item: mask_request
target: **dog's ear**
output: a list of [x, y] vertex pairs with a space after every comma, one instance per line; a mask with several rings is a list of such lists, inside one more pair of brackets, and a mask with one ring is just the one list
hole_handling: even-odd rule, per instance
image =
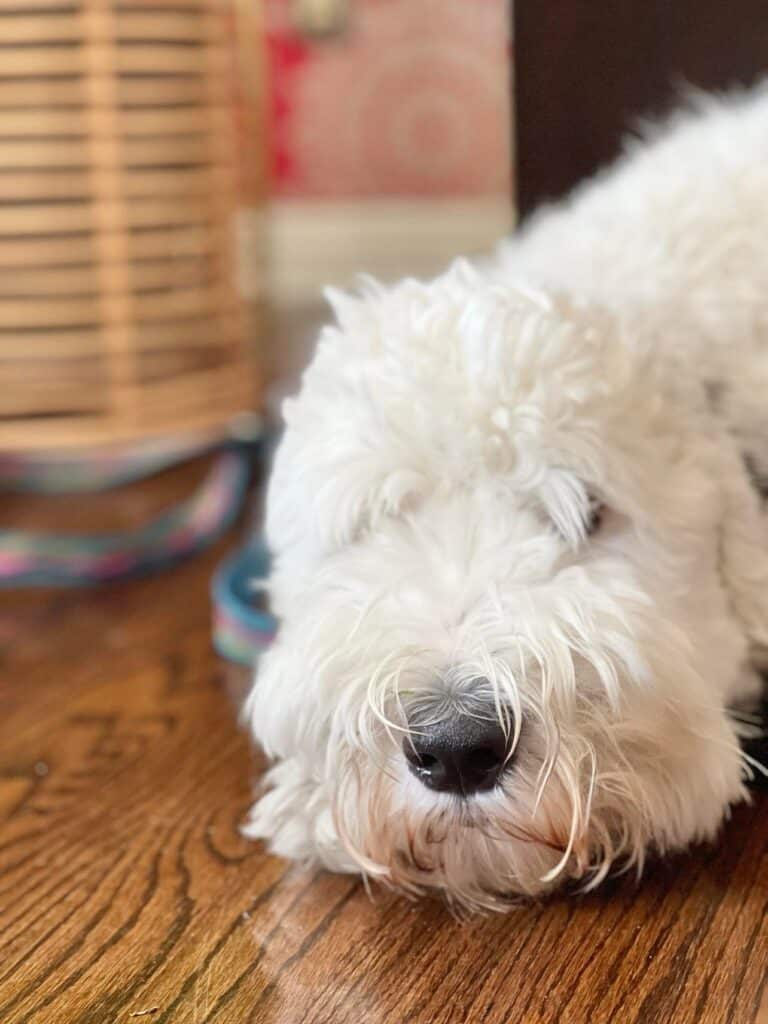
[[396, 515], [428, 488], [428, 470], [409, 431], [410, 421], [401, 411], [407, 397], [397, 391], [402, 385], [397, 375], [389, 372], [378, 351], [380, 326], [362, 299], [334, 292], [333, 299], [340, 326], [324, 328], [314, 359], [306, 371], [298, 397], [286, 400], [282, 408], [285, 430], [275, 456], [267, 497], [267, 537], [271, 548], [278, 557], [289, 549], [296, 558], [312, 561], [355, 540], [382, 517]]
[[411, 505], [434, 483], [430, 452], [420, 443], [413, 424], [425, 418], [425, 409], [414, 407], [415, 386], [406, 371], [410, 331], [428, 302], [429, 290], [420, 283], [405, 281], [393, 292], [370, 278], [358, 279], [359, 295], [328, 288], [326, 294], [338, 321], [322, 331], [315, 356], [304, 375], [299, 396], [284, 403], [285, 433], [277, 451], [268, 493], [267, 514], [267, 539], [278, 557], [285, 551], [300, 552], [305, 562], [351, 543], [384, 516], [398, 515], [406, 504]]

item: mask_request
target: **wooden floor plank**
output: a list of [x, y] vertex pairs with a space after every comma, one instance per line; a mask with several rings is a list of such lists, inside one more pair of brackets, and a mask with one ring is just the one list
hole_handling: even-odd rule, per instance
[[[608, 1024], [765, 1024], [768, 962], [768, 802], [764, 796], [737, 810], [717, 845], [653, 868], [641, 883], [617, 879], [595, 894], [520, 908], [506, 916], [457, 923], [438, 902], [413, 903], [379, 889], [370, 898], [356, 879], [304, 872], [267, 855], [237, 832], [262, 763], [236, 725], [236, 705], [244, 680], [224, 668], [209, 647], [209, 575], [226, 544], [195, 561], [153, 579], [82, 593], [3, 594], [0, 598], [0, 1017], [3, 1024], [384, 1024]], [[18, 497], [3, 504], [1, 522], [124, 523], [143, 518], [192, 486], [200, 471], [194, 467], [124, 491], [124, 496], [54, 503]]]

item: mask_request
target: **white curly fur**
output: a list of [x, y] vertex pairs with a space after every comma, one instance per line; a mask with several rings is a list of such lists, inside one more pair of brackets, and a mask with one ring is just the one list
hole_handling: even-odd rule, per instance
[[[278, 853], [376, 877], [412, 893], [438, 888], [460, 910], [504, 908], [510, 895], [541, 893], [569, 878], [594, 886], [616, 867], [642, 868], [648, 850], [666, 852], [715, 835], [732, 803], [744, 799], [745, 765], [729, 705], [754, 693], [757, 677], [751, 662], [768, 639], [768, 551], [765, 520], [743, 464], [745, 452], [760, 471], [768, 465], [768, 92], [701, 100], [630, 147], [618, 164], [559, 205], [544, 209], [484, 267], [458, 262], [432, 283], [403, 282], [389, 289], [367, 280], [358, 296], [330, 294], [339, 324], [326, 328], [297, 398], [285, 404], [286, 431], [277, 454], [268, 495], [267, 537], [275, 558], [269, 589], [282, 625], [273, 648], [263, 657], [246, 709], [247, 721], [275, 765], [246, 828]], [[408, 708], [443, 695], [469, 706], [491, 706], [514, 733], [515, 760], [499, 787], [464, 800], [428, 790], [408, 773], [401, 749]], [[587, 536], [590, 500], [606, 508], [600, 531]]]

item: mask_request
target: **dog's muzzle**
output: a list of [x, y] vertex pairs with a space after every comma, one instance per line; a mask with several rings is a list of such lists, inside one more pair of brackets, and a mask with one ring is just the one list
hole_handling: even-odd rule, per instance
[[408, 717], [409, 733], [403, 743], [403, 752], [411, 773], [431, 790], [465, 796], [492, 789], [499, 784], [503, 774], [512, 767], [514, 724], [511, 712], [503, 726], [493, 706], [480, 715], [475, 708], [471, 714], [457, 706], [431, 719], [428, 710], [424, 709]]

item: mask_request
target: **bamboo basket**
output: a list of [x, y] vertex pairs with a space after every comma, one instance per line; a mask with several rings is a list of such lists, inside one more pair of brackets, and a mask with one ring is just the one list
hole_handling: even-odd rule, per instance
[[0, 8], [0, 360], [0, 450], [19, 451], [98, 446], [190, 432], [220, 433], [233, 414], [253, 409], [259, 400], [251, 342], [236, 287], [234, 215], [237, 207], [237, 146], [232, 100], [232, 24], [234, 7], [218, 0], [14, 0]]

